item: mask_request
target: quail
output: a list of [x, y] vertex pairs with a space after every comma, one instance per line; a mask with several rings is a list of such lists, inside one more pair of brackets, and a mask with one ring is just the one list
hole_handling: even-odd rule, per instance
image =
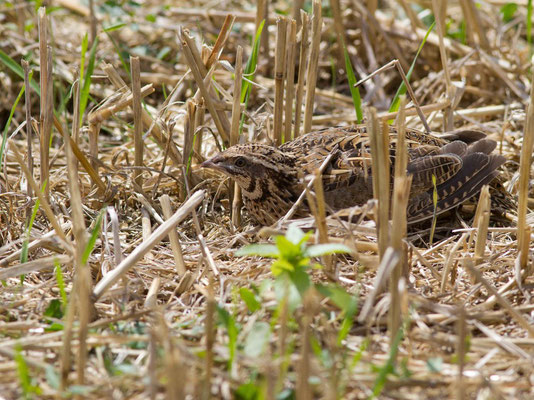
[[[216, 169], [234, 180], [242, 189], [243, 202], [251, 217], [259, 224], [270, 225], [286, 214], [305, 188], [305, 176], [314, 172], [330, 154], [330, 160], [322, 174], [325, 201], [329, 208], [334, 211], [364, 204], [373, 197], [369, 137], [365, 124], [340, 128], [329, 128], [303, 135], [278, 147], [258, 143], [240, 144], [231, 147], [202, 163], [202, 167]], [[413, 176], [407, 208], [407, 223], [420, 222], [458, 206], [478, 193], [482, 186], [492, 181], [498, 174], [497, 169], [506, 161], [503, 156], [491, 154], [497, 143], [487, 138], [482, 132], [468, 130], [458, 131], [440, 137], [411, 129], [406, 129], [406, 140], [408, 151], [407, 173]], [[389, 155], [391, 172], [394, 168], [395, 158], [396, 129], [390, 126], [390, 144]], [[297, 216], [307, 215], [307, 208], [304, 203], [297, 212]], [[433, 199], [434, 189], [437, 194], [437, 204]]]

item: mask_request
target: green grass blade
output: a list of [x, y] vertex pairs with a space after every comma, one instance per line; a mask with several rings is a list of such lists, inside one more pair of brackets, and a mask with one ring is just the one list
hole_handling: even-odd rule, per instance
[[246, 98], [246, 94], [250, 91], [251, 84], [249, 81], [253, 79], [253, 75], [256, 69], [261, 35], [264, 26], [265, 20], [263, 20], [260, 24], [256, 33], [252, 46], [252, 52], [248, 60], [242, 75], [248, 79], [242, 79], [241, 98], [241, 102], [244, 102]]
[[79, 71], [79, 73], [81, 77], [83, 77], [85, 73], [85, 65], [86, 55], [88, 47], [88, 34], [86, 33], [82, 39], [81, 48], [80, 73]]
[[224, 326], [227, 330], [228, 336], [228, 349], [229, 353], [228, 362], [228, 370], [232, 371], [233, 366], [233, 362], [235, 357], [237, 346], [237, 341], [239, 330], [236, 324], [235, 317], [222, 307], [218, 305], [216, 307], [218, 314], [219, 320]]
[[58, 260], [54, 261], [55, 267], [55, 273], [56, 279], [60, 293], [62, 305], [62, 309], [64, 313], [65, 312], [68, 302], [63, 275], [62, 272], [61, 267], [58, 261], [56, 261]]
[[[435, 26], [435, 21], [430, 26], [425, 35], [420, 45], [412, 63], [406, 76], [408, 81], [409, 81], [414, 68], [418, 57], [427, 40], [429, 35]], [[398, 89], [390, 106], [389, 112], [394, 112], [398, 111], [400, 104], [400, 96], [406, 93], [407, 89], [405, 84], [406, 83], [402, 82]], [[393, 123], [393, 120], [390, 120], [389, 123]]]
[[526, 26], [527, 42], [529, 46], [530, 52], [532, 52], [532, 4], [532, 0], [528, 0], [527, 7], [527, 17]]
[[269, 244], [252, 244], [243, 247], [237, 250], [234, 254], [236, 256], [250, 256], [254, 255], [263, 257], [276, 258], [280, 256], [280, 252], [276, 245]]
[[93, 250], [98, 236], [99, 236], [100, 232], [101, 223], [106, 209], [104, 207], [100, 212], [97, 218], [95, 225], [88, 242], [84, 250], [82, 257], [82, 265], [86, 264], [89, 258], [89, 257]]
[[122, 23], [122, 22], [104, 28], [104, 32], [109, 33], [107, 32], [112, 32], [120, 29], [125, 26], [126, 26], [126, 23]]
[[30, 376], [29, 369], [23, 354], [22, 353], [22, 348], [20, 344], [15, 345], [15, 351], [14, 360], [16, 364], [17, 368], [18, 375], [20, 387], [25, 399], [29, 399], [35, 397], [32, 395], [37, 395], [41, 394], [40, 388], [34, 385]]
[[[89, 54], [89, 60], [87, 68], [83, 77], [83, 84], [80, 96], [80, 110], [79, 108], [80, 115], [82, 119], [88, 102], [91, 82], [91, 77], [93, 73], [95, 64], [96, 50], [98, 43], [98, 38], [95, 38]], [[85, 54], [82, 47], [82, 67], [84, 64]]]
[[2, 142], [0, 148], [0, 172], [2, 171], [3, 161], [4, 157], [3, 157], [5, 149], [7, 142], [7, 134], [16, 108], [21, 98], [25, 91], [25, 86], [23, 85], [12, 107], [7, 121], [4, 128], [2, 135]]
[[361, 98], [359, 88], [355, 86], [357, 82], [347, 49], [343, 44], [346, 71], [349, 84], [349, 88], [351, 93], [356, 114], [357, 119], [357, 123], [361, 123], [363, 120], [363, 114], [361, 102]]
[[[21, 66], [18, 64], [10, 57], [4, 52], [0, 49], [0, 61], [8, 68], [12, 71], [18, 76], [22, 79], [24, 79], [24, 72]], [[30, 85], [36, 92], [40, 97], [40, 89], [38, 84], [30, 78]]]
[[[242, 85], [241, 89], [240, 100], [245, 105], [244, 109], [246, 110], [251, 89], [251, 82], [253, 79], [257, 64], [257, 61], [260, 43], [261, 34], [264, 26], [265, 20], [260, 23], [253, 42], [252, 48], [252, 52], [248, 60], [243, 73]], [[245, 113], [243, 112], [241, 116], [239, 129], [240, 135], [242, 131], [244, 123]]]
[[[32, 209], [32, 213], [26, 231], [26, 237], [23, 243], [21, 253], [20, 261], [23, 263], [27, 262], [28, 258], [28, 248], [31, 231], [33, 226], [40, 203], [40, 200], [37, 198], [35, 203]], [[41, 190], [43, 194], [46, 187], [46, 182], [45, 182]]]
[[112, 43], [115, 49], [117, 55], [121, 62], [121, 64], [129, 77], [131, 77], [129, 66], [124, 57], [123, 52], [113, 37], [109, 32], [110, 31], [103, 31], [105, 32], [108, 37], [108, 38]]
[[[82, 40], [81, 47], [81, 53], [80, 68], [79, 75], [81, 81], [85, 75], [85, 67], [86, 57], [88, 46], [88, 34], [86, 33], [83, 38]], [[80, 112], [82, 109], [82, 103], [80, 102], [79, 107]], [[81, 114], [79, 115], [83, 117], [83, 113], [79, 113]]]
[[432, 245], [436, 226], [437, 218], [437, 206], [438, 198], [436, 180], [436, 176], [432, 174], [433, 192], [433, 204], [434, 208], [430, 236], [430, 245]]
[[387, 376], [395, 372], [395, 362], [399, 348], [400, 343], [404, 336], [404, 327], [401, 327], [396, 333], [389, 352], [389, 356], [387, 361], [385, 365], [380, 369], [377, 377], [375, 381], [372, 394], [369, 398], [374, 399], [379, 397], [387, 381]]

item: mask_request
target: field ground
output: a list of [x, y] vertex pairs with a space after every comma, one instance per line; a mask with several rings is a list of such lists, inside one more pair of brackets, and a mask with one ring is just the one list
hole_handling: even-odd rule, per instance
[[[0, 126], [4, 127], [0, 150], [0, 399], [31, 398], [178, 398], [297, 399], [319, 398], [446, 399], [534, 399], [534, 294], [532, 238], [534, 195], [531, 160], [534, 120], [530, 107], [532, 75], [531, 10], [526, 0], [394, 1], [323, 1], [321, 12], [308, 1], [242, 1], [93, 0], [94, 15], [85, 0], [15, 1], [0, 1]], [[357, 81], [396, 59], [406, 74], [414, 63], [409, 83], [432, 131], [476, 128], [498, 142], [496, 151], [508, 158], [500, 172], [501, 187], [518, 206], [489, 217], [484, 197], [438, 219], [433, 234], [430, 224], [411, 227], [399, 250], [381, 255], [374, 221], [313, 217], [259, 230], [245, 212], [231, 216], [234, 183], [198, 165], [223, 147], [237, 141], [272, 142], [285, 125], [290, 135], [296, 124], [318, 128], [357, 122], [344, 55], [348, 54]], [[374, 107], [381, 122], [396, 118], [398, 108], [389, 108], [403, 79], [393, 64], [359, 86], [363, 108]], [[297, 261], [306, 246], [291, 245], [300, 235], [293, 222], [306, 231], [325, 225], [328, 229], [307, 238], [310, 252], [314, 242], [345, 243], [353, 253]], [[271, 243], [274, 235], [285, 235], [290, 240], [277, 239], [281, 260], [234, 254], [249, 243]], [[406, 104], [406, 126], [424, 130], [413, 103]], [[405, 278], [390, 270], [397, 257], [405, 261]], [[32, 76], [31, 90], [24, 93], [24, 59]], [[309, 14], [309, 33], [303, 33], [300, 6]], [[294, 50], [295, 69], [279, 62]], [[303, 264], [324, 264], [302, 275]], [[279, 32], [288, 23], [286, 47]], [[255, 40], [261, 21], [265, 19], [262, 36]], [[257, 62], [252, 58], [254, 42], [258, 44]]]

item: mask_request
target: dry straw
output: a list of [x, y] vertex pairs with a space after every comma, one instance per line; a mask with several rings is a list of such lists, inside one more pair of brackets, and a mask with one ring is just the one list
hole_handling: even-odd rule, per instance
[[[284, 81], [275, 82], [276, 3], [232, 4], [232, 10], [202, 9], [194, 3], [157, 12], [158, 2], [128, 15], [132, 23], [101, 34], [95, 16], [105, 24], [107, 15], [67, 0], [57, 0], [63, 12], [47, 13], [20, 2], [0, 10], [10, 23], [0, 30], [4, 53], [13, 58], [9, 73], [0, 76], [6, 92], [0, 105], [3, 115], [13, 107], [0, 178], [0, 277], [3, 281], [0, 353], [5, 397], [23, 397], [21, 358], [28, 367], [29, 381], [43, 391], [37, 397], [74, 396], [73, 389], [88, 388], [87, 397], [231, 397], [251, 387], [271, 399], [287, 388], [300, 398], [368, 397], [384, 383], [376, 397], [459, 398], [473, 397], [530, 398], [533, 336], [530, 296], [531, 214], [532, 121], [527, 90], [531, 81], [524, 25], [527, 9], [519, 7], [509, 22], [495, 0], [476, 6], [475, 1], [420, 3], [435, 14], [441, 28], [429, 35], [411, 77], [408, 93], [413, 103], [398, 113], [379, 111], [371, 122], [382, 167], [395, 157], [396, 167], [391, 193], [391, 212], [384, 216], [374, 201], [338, 216], [325, 215], [320, 183], [335, 154], [329, 155], [298, 201], [307, 197], [314, 216], [296, 220], [290, 214], [270, 233], [283, 234], [292, 222], [306, 230], [317, 226], [318, 242], [346, 243], [358, 250], [355, 256], [336, 259], [335, 268], [308, 271], [313, 282], [338, 287], [360, 299], [361, 311], [345, 321], [339, 304], [316, 293], [295, 309], [291, 298], [277, 299], [269, 262], [262, 258], [236, 259], [233, 251], [248, 243], [263, 241], [247, 217], [237, 222], [241, 205], [226, 200], [232, 191], [219, 177], [197, 166], [223, 146], [239, 142], [241, 68], [251, 53], [250, 40], [264, 19], [261, 51], [242, 127], [247, 140], [264, 141], [273, 116], [269, 107], [275, 99], [280, 142], [300, 135], [304, 130], [354, 123], [353, 103], [338, 65], [341, 47], [330, 38], [344, 36], [357, 76], [362, 78], [364, 103], [386, 110], [427, 29], [408, 1], [331, 2], [331, 16], [315, 2], [311, 21], [300, 0], [287, 5], [286, 46], [278, 48]], [[406, 145], [409, 154], [417, 144], [402, 140], [403, 127], [440, 132], [451, 123], [454, 109], [454, 128], [476, 129], [500, 140], [499, 150], [509, 161], [501, 168], [499, 185], [490, 184], [491, 204], [505, 194], [502, 185], [518, 200], [517, 225], [488, 211], [489, 197], [484, 189], [482, 196], [438, 220], [434, 244], [427, 247], [425, 225], [404, 227], [407, 178], [402, 159]], [[86, 123], [77, 116], [79, 57], [64, 50], [80, 48], [78, 35], [70, 35], [73, 21], [98, 41]], [[110, 39], [140, 56], [138, 91], [133, 88]], [[97, 212], [108, 201], [107, 213], [87, 265], [78, 261]], [[43, 314], [61, 295], [59, 280], [64, 279], [68, 306], [61, 321]], [[229, 367], [229, 331], [219, 318], [226, 309], [237, 329], [235, 357]], [[241, 347], [263, 338], [266, 351], [254, 358]], [[144, 132], [143, 157], [136, 159], [134, 133]], [[25, 77], [25, 110], [12, 104]], [[382, 122], [397, 118], [397, 136], [384, 132]], [[30, 77], [30, 69], [40, 72], [40, 100]], [[36, 200], [41, 202], [31, 231], [26, 225]], [[250, 309], [241, 296], [248, 293], [260, 306]], [[38, 63], [15, 68], [21, 55]], [[399, 344], [391, 340], [400, 325], [405, 336]], [[378, 234], [368, 215], [380, 215]], [[264, 339], [255, 329], [266, 325], [270, 334]], [[26, 22], [37, 19], [38, 29], [25, 30]], [[387, 137], [398, 150], [384, 152]], [[343, 339], [337, 337], [345, 323], [351, 323]], [[47, 332], [57, 322], [63, 322], [62, 331]], [[388, 373], [393, 364], [396, 372], [410, 371], [401, 377]], [[130, 183], [141, 171], [144, 182]], [[45, 180], [50, 196], [41, 193]], [[110, 374], [111, 367], [129, 368]], [[133, 121], [136, 132], [124, 130]]]
[[518, 215], [517, 217], [519, 262], [520, 270], [525, 272], [525, 276], [533, 272], [527, 270], [527, 266], [530, 248], [530, 237], [533, 230], [526, 221], [529, 187], [529, 182], [531, 174], [532, 162], [532, 154], [534, 146], [534, 84], [531, 84], [530, 100], [527, 110], [527, 117], [521, 150], [519, 173]]
[[275, 54], [275, 64], [274, 71], [275, 89], [274, 112], [274, 129], [273, 133], [274, 137], [274, 141], [276, 145], [281, 145], [283, 137], [284, 96], [286, 69], [286, 48], [287, 26], [287, 18], [280, 17], [277, 21], [277, 30]]
[[322, 28], [322, 9], [321, 4], [318, 0], [314, 0], [313, 7], [311, 33], [311, 50], [309, 60], [307, 66], [305, 111], [303, 128], [305, 133], [311, 132], [312, 122], [312, 117], [314, 108], [315, 92], [317, 81], [317, 76], [319, 57], [319, 51]]

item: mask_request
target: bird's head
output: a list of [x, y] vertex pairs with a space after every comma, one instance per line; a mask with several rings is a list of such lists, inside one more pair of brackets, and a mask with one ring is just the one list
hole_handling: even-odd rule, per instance
[[295, 166], [295, 157], [291, 154], [285, 153], [274, 147], [266, 145], [254, 143], [249, 144], [235, 145], [222, 152], [202, 163], [200, 167], [215, 169], [234, 179], [241, 187], [245, 191], [250, 192], [254, 190], [254, 184], [257, 179], [262, 180], [272, 179], [276, 181], [293, 173]]

